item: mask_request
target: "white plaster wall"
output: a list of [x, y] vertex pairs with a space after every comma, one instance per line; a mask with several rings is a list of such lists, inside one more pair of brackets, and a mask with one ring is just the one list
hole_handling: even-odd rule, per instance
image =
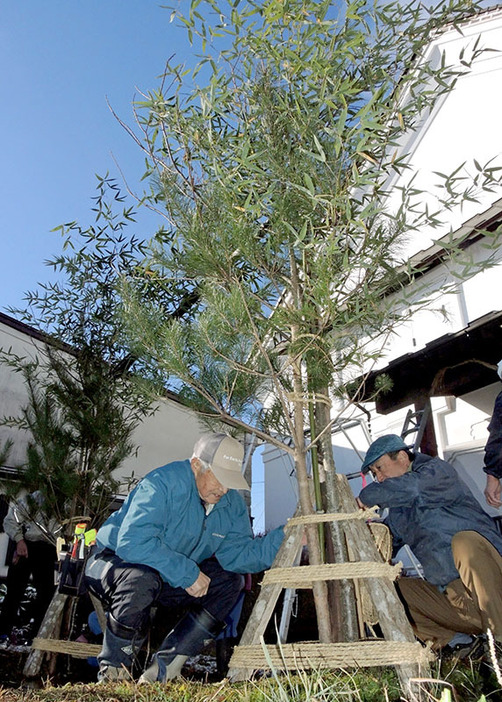
[[424, 191], [421, 200], [422, 205], [427, 203], [432, 211], [442, 211], [443, 226], [437, 229], [424, 229], [411, 235], [406, 252], [408, 256], [429, 247], [434, 240], [452, 230], [459, 228], [466, 220], [485, 209], [502, 195], [500, 186], [492, 193], [477, 191], [478, 202], [468, 202], [447, 212], [438, 202], [440, 178], [434, 172], [449, 174], [465, 163], [461, 175], [475, 176], [478, 172], [473, 160], [483, 165], [494, 158], [492, 165], [502, 165], [502, 133], [500, 129], [500, 116], [502, 108], [502, 92], [498, 88], [502, 82], [502, 10], [498, 9], [485, 14], [467, 23], [462, 24], [462, 34], [455, 29], [450, 29], [432, 42], [424, 59], [437, 63], [443, 51], [448, 65], [458, 65], [461, 51], [465, 52], [464, 58], [468, 58], [477, 39], [481, 35], [480, 47], [495, 50], [483, 54], [475, 60], [470, 71], [458, 79], [453, 91], [439, 101], [430, 115], [425, 116], [421, 125], [402, 146], [401, 152], [409, 156], [410, 170], [401, 178], [396, 177], [387, 187], [394, 188], [394, 195], [387, 204], [392, 211], [399, 205], [399, 195], [395, 187], [408, 181], [416, 174], [415, 186]]
[[191, 457], [194, 444], [200, 435], [208, 430], [198, 419], [194, 412], [171, 400], [166, 400], [159, 404], [156, 413], [151, 417], [147, 417], [135, 431], [132, 438], [133, 443], [138, 447], [136, 454], [126, 459], [117, 473], [121, 478], [133, 474], [137, 478], [142, 477], [152, 469], [176, 460], [183, 460]]
[[[159, 402], [157, 413], [150, 417], [146, 417], [133, 434], [133, 441], [138, 448], [136, 454], [128, 458], [116, 472], [116, 477], [125, 483], [129, 477], [140, 478], [153, 469], [174, 460], [190, 458], [194, 444], [200, 434], [207, 430], [193, 411], [170, 399]], [[27, 402], [27, 395], [21, 375], [15, 372], [7, 366], [0, 364], [0, 416], [17, 415], [20, 407]], [[6, 350], [10, 349], [20, 356], [36, 358], [37, 342], [29, 335], [0, 322], [0, 347]], [[7, 465], [14, 467], [22, 464], [25, 458], [28, 439], [27, 434], [19, 430], [0, 426], [0, 443], [10, 438], [15, 441]]]
[[298, 492], [296, 479], [294, 475], [294, 468], [293, 461], [290, 455], [271, 445], [265, 444], [262, 451], [262, 457], [264, 468], [264, 522], [265, 532], [285, 523], [287, 519], [293, 515], [298, 502]]
[[[21, 375], [4, 364], [0, 364], [0, 416], [17, 416], [19, 407], [26, 403], [27, 395]], [[0, 348], [31, 360], [35, 359], [37, 355], [37, 341], [17, 330], [3, 323], [0, 323]], [[4, 444], [8, 439], [12, 439], [14, 444], [9, 455], [9, 465], [16, 466], [24, 460], [28, 438], [27, 434], [22, 430], [0, 426], [0, 445]]]
[[465, 449], [467, 450], [450, 451], [446, 452], [445, 459], [453, 465], [462, 479], [467, 485], [473, 494], [474, 498], [478, 501], [483, 510], [492, 516], [500, 516], [500, 511], [491, 507], [487, 504], [483, 493], [486, 481], [486, 474], [482, 471], [483, 459], [483, 449]]
[[432, 398], [432, 404], [435, 421], [436, 434], [441, 450], [444, 455], [452, 451], [458, 451], [467, 446], [473, 448], [484, 447], [488, 438], [487, 428], [493, 409], [495, 398], [502, 389], [501, 383], [495, 383], [486, 387], [458, 398]]
[[[495, 267], [485, 270], [472, 278], [462, 283], [468, 321], [476, 319], [492, 311], [498, 310], [502, 308], [502, 264], [500, 261]], [[502, 340], [501, 338], [500, 353], [502, 359]], [[502, 254], [499, 250], [498, 255]]]
[[[430, 295], [432, 300], [426, 308], [418, 309], [404, 322], [395, 326], [392, 334], [386, 338], [382, 336], [367, 343], [367, 348], [383, 354], [375, 361], [368, 361], [365, 366], [365, 372], [383, 368], [392, 360], [424, 348], [426, 344], [447, 334], [454, 333], [464, 328], [470, 323], [486, 314], [502, 309], [502, 248], [493, 252], [493, 266], [460, 283], [455, 269], [443, 264], [420, 279], [420, 289], [415, 296], [415, 301]], [[488, 254], [482, 242], [477, 242], [468, 249], [474, 263], [480, 261]], [[441, 286], [455, 286], [456, 292], [441, 292]], [[361, 368], [355, 368], [353, 373], [359, 378]], [[502, 335], [498, 358], [502, 359]], [[409, 316], [409, 308], [403, 310], [403, 316]], [[407, 291], [408, 299], [413, 298], [413, 292]]]

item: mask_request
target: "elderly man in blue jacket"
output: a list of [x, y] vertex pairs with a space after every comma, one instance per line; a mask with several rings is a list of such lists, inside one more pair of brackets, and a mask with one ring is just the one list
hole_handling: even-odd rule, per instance
[[150, 666], [142, 674], [140, 682], [165, 681], [179, 676], [184, 662], [202, 648], [205, 639], [216, 637], [224, 627], [224, 620], [238, 598], [243, 585], [243, 574], [269, 568], [283, 539], [283, 529], [279, 528], [260, 538], [253, 538], [249, 516], [244, 502], [237, 489], [250, 489], [242, 474], [243, 448], [239, 442], [223, 433], [203, 435], [195, 445], [191, 460], [170, 463], [151, 472], [142, 479], [118, 511], [111, 515], [98, 532], [96, 553], [90, 558], [86, 570], [88, 588], [103, 602], [107, 615], [107, 624], [99, 660], [99, 680], [130, 679], [134, 660], [146, 637], [150, 621], [150, 610], [155, 605], [172, 607], [189, 606], [188, 612], [167, 636], [154, 656]]
[[502, 641], [502, 539], [493, 521], [482, 508], [451, 465], [439, 458], [418, 453], [413, 455], [399, 436], [391, 434], [380, 437], [370, 445], [362, 467], [363, 472], [371, 471], [376, 480], [361, 491], [358, 500], [360, 506], [377, 506], [390, 509], [385, 521], [392, 533], [394, 552], [407, 543], [423, 566], [425, 580], [418, 578], [400, 578], [398, 585], [407, 606], [410, 619], [416, 634], [422, 641], [430, 641], [435, 649], [443, 647], [459, 632], [474, 635], [480, 634], [489, 628], [497, 640]]

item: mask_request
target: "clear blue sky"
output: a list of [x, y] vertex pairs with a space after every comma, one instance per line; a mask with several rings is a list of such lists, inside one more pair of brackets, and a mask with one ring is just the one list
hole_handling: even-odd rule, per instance
[[[0, 239], [2, 247], [2, 263], [0, 281], [0, 310], [6, 312], [7, 306], [23, 307], [23, 293], [53, 278], [52, 270], [43, 263], [60, 250], [61, 237], [49, 230], [63, 223], [75, 220], [86, 227], [93, 222], [92, 198], [95, 194], [96, 174], [103, 175], [108, 172], [122, 182], [115, 158], [132, 188], [140, 188], [139, 179], [143, 173], [144, 157], [139, 149], [114, 118], [107, 105], [107, 99], [123, 121], [133, 125], [132, 103], [140, 94], [156, 88], [168, 57], [175, 54], [176, 62], [190, 62], [193, 52], [183, 30], [170, 21], [170, 11], [161, 7], [161, 0], [2, 0], [0, 7], [0, 87], [3, 102], [0, 112]], [[139, 216], [135, 232], [148, 239], [161, 220], [146, 212]], [[258, 478], [253, 498], [258, 527], [263, 517], [261, 459], [256, 456]]]
[[[3, 0], [0, 7], [0, 84], [3, 105], [0, 114], [0, 185], [1, 189], [0, 232], [2, 247], [2, 274], [0, 278], [0, 310], [10, 306], [22, 306], [23, 293], [52, 276], [43, 261], [59, 250], [60, 236], [49, 231], [61, 223], [76, 220], [86, 226], [92, 222], [91, 199], [95, 193], [96, 174], [121, 177], [114, 157], [132, 186], [137, 186], [144, 164], [142, 153], [108, 110], [106, 98], [124, 121], [133, 124], [132, 101], [141, 97], [136, 90], [147, 91], [156, 88], [167, 58], [175, 53], [180, 62], [190, 58], [192, 51], [183, 31], [170, 21], [170, 13], [155, 0]], [[137, 230], [140, 235], [149, 236], [154, 232], [156, 221], [147, 215]]]

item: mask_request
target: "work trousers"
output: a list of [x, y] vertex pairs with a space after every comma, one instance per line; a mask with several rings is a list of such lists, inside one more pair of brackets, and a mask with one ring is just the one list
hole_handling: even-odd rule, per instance
[[223, 569], [215, 558], [211, 558], [202, 562], [199, 567], [210, 579], [209, 589], [205, 596], [198, 598], [189, 595], [182, 587], [174, 587], [163, 581], [157, 570], [145, 565], [127, 563], [110, 550], [106, 549], [90, 557], [86, 570], [86, 582], [89, 588], [102, 602], [106, 611], [110, 613], [116, 622], [126, 629], [142, 634], [147, 630], [150, 620], [150, 611], [153, 606], [176, 608], [187, 607], [198, 608], [202, 607], [219, 621], [223, 621], [234, 605], [244, 585], [244, 576]]
[[459, 632], [474, 635], [482, 633], [489, 629], [497, 640], [502, 641], [502, 557], [488, 540], [475, 531], [461, 531], [454, 535], [452, 542], [452, 552], [455, 564], [460, 576], [448, 584], [443, 592], [437, 587], [420, 578], [401, 578], [398, 582], [398, 587], [403, 599], [416, 636], [423, 641], [430, 641], [434, 650], [444, 646]]
[[18, 622], [18, 616], [19, 608], [31, 576], [33, 585], [36, 591], [36, 597], [33, 612], [33, 633], [37, 632], [54, 593], [55, 587], [55, 575], [56, 551], [54, 546], [44, 541], [34, 541], [26, 540], [28, 556], [19, 558], [16, 563], [9, 566], [6, 583], [7, 591], [3, 603], [0, 618], [0, 633], [9, 635], [12, 629]]

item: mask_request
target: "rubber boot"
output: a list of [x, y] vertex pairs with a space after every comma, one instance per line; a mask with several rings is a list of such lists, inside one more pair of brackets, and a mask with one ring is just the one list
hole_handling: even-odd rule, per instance
[[138, 637], [136, 630], [121, 624], [108, 613], [107, 621], [107, 625], [104, 633], [102, 649], [98, 657], [99, 667], [98, 678], [98, 682], [108, 682], [122, 680], [132, 680], [132, 675], [131, 671], [136, 652], [140, 649], [143, 641], [143, 637]]
[[154, 656], [151, 665], [144, 672], [140, 678], [139, 683], [153, 682], [157, 681], [164, 682], [180, 676], [183, 665], [188, 658], [198, 653], [203, 647], [206, 639], [215, 638], [224, 628], [225, 624], [215, 618], [206, 610], [202, 608], [194, 612], [190, 611], [181, 619], [167, 636]]

